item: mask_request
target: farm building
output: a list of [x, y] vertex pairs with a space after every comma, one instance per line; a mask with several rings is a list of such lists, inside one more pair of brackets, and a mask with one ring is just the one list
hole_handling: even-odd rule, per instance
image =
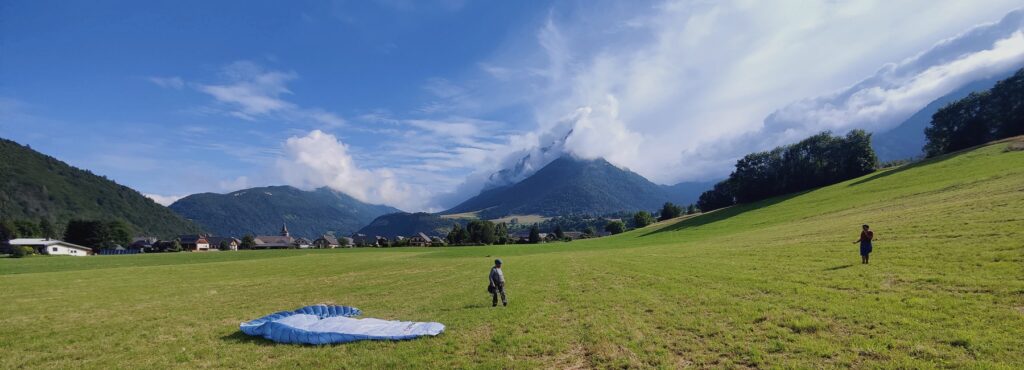
[[58, 240], [50, 239], [28, 238], [11, 239], [8, 244], [12, 246], [26, 246], [34, 248], [37, 253], [51, 255], [86, 256], [91, 255], [93, 252], [91, 248], [86, 247]]

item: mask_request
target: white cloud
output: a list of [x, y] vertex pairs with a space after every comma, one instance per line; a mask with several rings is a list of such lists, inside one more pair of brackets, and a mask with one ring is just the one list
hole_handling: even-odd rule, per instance
[[143, 195], [164, 206], [168, 206], [172, 204], [178, 200], [184, 197], [179, 195], [170, 195], [148, 194], [143, 194]]
[[[601, 157], [662, 183], [716, 178], [727, 174], [737, 156], [788, 142], [824, 129], [888, 128], [937, 97], [975, 79], [1021, 66], [1020, 14], [1010, 14], [1001, 24], [985, 25], [958, 36], [960, 32], [1000, 17], [1021, 4], [1015, 1], [989, 1], [982, 5], [957, 1], [750, 2], [746, 1], [713, 2], [680, 0], [663, 2], [653, 7], [630, 7], [613, 3], [553, 11], [547, 20], [537, 27], [535, 48], [532, 53], [516, 42], [477, 67], [494, 87], [473, 86], [478, 101], [498, 101], [513, 96], [519, 106], [534, 110], [537, 134], [523, 134], [527, 147], [491, 153], [511, 153], [509, 158], [493, 159], [484, 163], [513, 164], [525, 154], [532, 154], [550, 142], [540, 137], [555, 138], [570, 132], [563, 150], [583, 158]], [[836, 94], [846, 85], [855, 87]], [[508, 142], [510, 148], [525, 144]]]
[[375, 169], [364, 169], [357, 164], [350, 153], [349, 147], [332, 135], [315, 129], [302, 137], [291, 137], [285, 143], [284, 156], [277, 161], [277, 167], [282, 178], [288, 184], [303, 188], [326, 186], [345, 193], [361, 201], [373, 204], [388, 204], [402, 209], [415, 210], [428, 209], [431, 200], [426, 190], [405, 183], [391, 170], [385, 168]]
[[273, 119], [291, 122], [303, 122], [314, 123], [316, 127], [333, 128], [344, 126], [346, 122], [344, 118], [332, 112], [316, 107], [303, 107], [284, 98], [294, 93], [287, 87], [288, 83], [298, 78], [298, 74], [292, 71], [280, 71], [268, 70], [256, 63], [249, 61], [237, 61], [224, 67], [221, 72], [222, 83], [189, 83], [178, 77], [163, 78], [159, 77], [149, 77], [150, 81], [162, 87], [180, 89], [186, 86], [190, 86], [201, 92], [210, 96], [220, 105], [217, 109], [203, 108], [198, 111], [210, 111], [222, 113], [238, 118], [251, 121]]
[[174, 76], [175, 77], [148, 77], [147, 80], [156, 85], [164, 88], [181, 89], [185, 87], [185, 82], [182, 78]]

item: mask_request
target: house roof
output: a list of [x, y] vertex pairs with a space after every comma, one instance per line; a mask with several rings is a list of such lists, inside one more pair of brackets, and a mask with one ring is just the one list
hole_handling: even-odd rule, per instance
[[231, 237], [207, 237], [208, 242], [212, 245], [219, 245], [223, 241], [229, 243], [229, 244], [233, 242], [236, 244], [240, 244], [241, 241], [239, 239]]
[[207, 238], [202, 235], [180, 235], [179, 237], [180, 243], [185, 244], [197, 244], [201, 239], [203, 240], [207, 240], [207, 242], [209, 242]]
[[253, 239], [257, 245], [291, 245], [294, 243], [295, 239], [289, 236], [258, 236]]
[[30, 238], [18, 238], [7, 241], [9, 245], [22, 246], [42, 246], [46, 247], [54, 245], [58, 245], [70, 248], [79, 249], [89, 251], [93, 249], [86, 247], [54, 239]]
[[334, 245], [338, 244], [338, 239], [331, 235], [323, 235], [317, 240], [324, 240], [329, 244]]

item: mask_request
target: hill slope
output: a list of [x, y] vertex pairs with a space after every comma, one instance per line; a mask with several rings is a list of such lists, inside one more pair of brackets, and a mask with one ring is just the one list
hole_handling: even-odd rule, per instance
[[[445, 368], [1018, 368], [1024, 360], [1024, 284], [1020, 267], [1024, 262], [1024, 151], [1006, 151], [1003, 143], [874, 174], [815, 190], [660, 223], [612, 237], [571, 242], [513, 246], [159, 254], [110, 258], [50, 258], [0, 259], [0, 284], [20, 288], [0, 290], [0, 300], [19, 303], [0, 306], [0, 316], [6, 319], [0, 339], [15, 356], [0, 356], [1, 368], [61, 368], [84, 364], [100, 368], [179, 367], [247, 367], [258, 357], [262, 367], [384, 368], [415, 364]], [[450, 329], [439, 337], [400, 342], [307, 347], [277, 345], [239, 333], [234, 323], [311, 303], [338, 299], [372, 317], [445, 323]], [[510, 306], [491, 308], [482, 284], [492, 259], [502, 258], [509, 289]], [[878, 238], [871, 265], [860, 265], [855, 241], [862, 223], [872, 224]], [[183, 326], [180, 311], [203, 309]], [[22, 339], [39, 332], [50, 333], [27, 341]], [[109, 295], [112, 280], [120, 294]], [[98, 351], [94, 348], [123, 348], [119, 351]], [[162, 340], [146, 340], [159, 331]]]
[[602, 159], [592, 160], [581, 160], [565, 156], [550, 163], [532, 175], [516, 184], [490, 189], [442, 213], [453, 214], [479, 211], [479, 218], [492, 219], [514, 214], [537, 214], [547, 216], [574, 214], [605, 214], [620, 211], [654, 210], [672, 198], [664, 187], [654, 184], [636, 173], [618, 168]]
[[190, 195], [173, 203], [170, 209], [186, 218], [193, 220], [215, 235], [230, 236], [241, 236], [245, 234], [262, 235], [277, 235], [284, 222], [293, 236], [313, 238], [328, 232], [333, 232], [337, 235], [347, 235], [368, 224], [380, 215], [399, 211], [392, 207], [366, 204], [347, 195], [325, 187], [310, 191], [305, 191], [289, 186], [271, 186], [246, 189], [226, 194], [206, 193]]
[[198, 226], [182, 218], [134, 190], [87, 171], [76, 168], [56, 159], [9, 140], [0, 139], [0, 217], [38, 221], [42, 216], [62, 225], [72, 219], [122, 220], [129, 224], [136, 234], [164, 237], [191, 232], [199, 232]]
[[375, 236], [384, 236], [390, 238], [397, 236], [402, 236], [409, 237], [421, 232], [431, 236], [447, 235], [454, 223], [459, 222], [456, 220], [445, 219], [433, 214], [425, 213], [407, 213], [401, 212], [381, 216], [374, 220], [368, 225], [359, 230], [358, 232], [366, 235]]

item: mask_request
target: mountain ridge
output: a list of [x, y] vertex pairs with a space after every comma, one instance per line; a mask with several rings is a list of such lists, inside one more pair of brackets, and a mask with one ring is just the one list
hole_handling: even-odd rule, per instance
[[169, 208], [184, 217], [195, 221], [216, 235], [228, 236], [257, 235], [276, 235], [285, 223], [293, 235], [309, 238], [314, 238], [325, 233], [333, 233], [340, 236], [352, 233], [384, 214], [399, 212], [396, 208], [380, 205], [373, 205], [362, 202], [344, 193], [325, 187], [307, 191], [285, 185], [248, 188], [224, 194], [216, 193], [201, 193], [189, 195], [171, 204]]
[[73, 219], [120, 220], [128, 224], [136, 235], [167, 237], [179, 234], [199, 232], [200, 226], [186, 220], [137, 191], [86, 170], [75, 167], [55, 158], [13, 141], [0, 138], [0, 214], [5, 218], [37, 221], [41, 218], [46, 218], [59, 224], [64, 224]]
[[[441, 213], [442, 215], [475, 212], [483, 219], [492, 219], [515, 214], [537, 214], [545, 216], [576, 214], [600, 215], [623, 211], [656, 210], [666, 201], [677, 201], [681, 196], [672, 192], [680, 189], [689, 190], [686, 186], [681, 187], [658, 185], [631, 171], [619, 168], [601, 158], [589, 160], [580, 159], [564, 154], [517, 183], [485, 189], [475, 196]], [[690, 196], [695, 200], [699, 193]]]

